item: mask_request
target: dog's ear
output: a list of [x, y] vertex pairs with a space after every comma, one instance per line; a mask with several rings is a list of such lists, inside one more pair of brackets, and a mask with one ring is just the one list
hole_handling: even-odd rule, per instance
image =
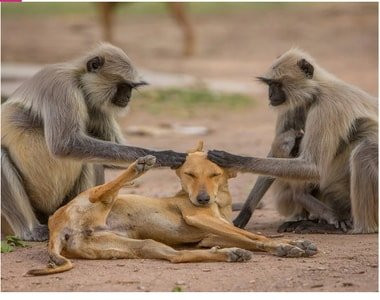
[[197, 143], [196, 147], [192, 149], [187, 151], [187, 153], [202, 152], [203, 150], [204, 143], [203, 140], [199, 140]]
[[228, 179], [237, 177], [237, 171], [232, 169], [226, 169], [225, 172], [227, 173]]

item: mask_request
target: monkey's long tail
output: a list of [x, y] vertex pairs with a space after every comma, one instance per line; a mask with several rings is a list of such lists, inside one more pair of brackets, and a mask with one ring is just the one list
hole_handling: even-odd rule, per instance
[[50, 261], [47, 267], [42, 269], [33, 269], [28, 271], [24, 276], [39, 276], [52, 274], [64, 272], [71, 269], [75, 266], [71, 261], [60, 254], [63, 247], [61, 238], [59, 233], [50, 238], [49, 243], [48, 249], [50, 258]]

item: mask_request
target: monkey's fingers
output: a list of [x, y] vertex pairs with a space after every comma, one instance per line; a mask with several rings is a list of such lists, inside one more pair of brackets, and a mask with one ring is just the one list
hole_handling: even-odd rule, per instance
[[224, 151], [218, 150], [210, 150], [212, 151], [208, 151], [207, 158], [211, 161], [215, 163], [224, 168], [235, 168], [239, 166], [239, 165], [243, 163], [244, 164], [245, 157], [238, 156]]
[[242, 210], [239, 214], [233, 221], [234, 226], [241, 228], [243, 228], [246, 226], [250, 219], [252, 215], [252, 211], [248, 209], [244, 210]]
[[185, 162], [187, 154], [185, 153], [181, 153], [170, 150], [166, 150], [168, 151], [159, 151], [152, 153], [156, 158], [156, 166], [161, 167], [169, 167], [174, 169], [179, 167]]

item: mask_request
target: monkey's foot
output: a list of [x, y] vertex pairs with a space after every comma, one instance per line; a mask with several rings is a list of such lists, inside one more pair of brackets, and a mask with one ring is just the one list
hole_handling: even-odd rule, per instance
[[299, 221], [292, 221], [283, 223], [278, 229], [277, 231], [281, 233], [286, 232], [293, 232], [299, 234], [327, 234], [325, 233], [332, 234], [342, 234], [347, 233], [341, 227], [337, 228], [335, 225], [326, 223], [319, 223], [318, 220], [303, 220]]
[[134, 167], [137, 173], [140, 173], [138, 174], [145, 172], [153, 167], [156, 161], [156, 159], [155, 157], [151, 155], [149, 155], [142, 157], [138, 158]]
[[275, 255], [281, 257], [295, 257], [310, 256], [305, 254], [307, 253], [299, 247], [288, 244], [281, 244], [275, 249], [274, 254]]
[[244, 262], [250, 260], [252, 255], [251, 256], [251, 252], [240, 248], [230, 248], [218, 249], [215, 247], [214, 247], [210, 250], [220, 252], [225, 252], [227, 255], [227, 261], [230, 262]]
[[30, 232], [25, 235], [25, 236], [21, 238], [26, 241], [39, 241], [37, 242], [45, 241], [49, 239], [49, 230], [47, 225], [43, 224], [39, 224], [33, 228]]

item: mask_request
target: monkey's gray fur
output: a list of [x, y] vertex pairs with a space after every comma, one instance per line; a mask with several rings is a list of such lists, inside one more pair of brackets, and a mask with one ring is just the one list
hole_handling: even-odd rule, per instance
[[122, 50], [109, 44], [103, 44], [84, 56], [71, 62], [47, 66], [18, 88], [2, 107], [2, 223], [8, 232], [1, 231], [5, 234], [12, 233], [26, 240], [44, 240], [48, 238], [47, 226], [42, 224], [56, 209], [83, 190], [100, 183], [104, 178], [103, 165], [125, 167], [139, 157], [150, 154], [157, 157], [158, 166], [178, 167], [185, 159], [185, 154], [168, 151], [154, 151], [122, 145], [123, 139], [115, 118], [117, 112], [128, 105], [133, 89], [143, 84], [136, 70], [127, 56]]
[[[356, 87], [338, 79], [319, 66], [311, 56], [298, 49], [291, 49], [276, 60], [266, 75], [260, 78], [269, 85], [270, 102], [280, 113], [303, 106], [310, 106], [305, 125], [305, 133], [300, 146], [300, 156], [294, 159], [243, 157], [216, 150], [209, 152], [209, 159], [223, 166], [237, 169], [243, 172], [252, 172], [281, 178], [288, 181], [292, 188], [294, 202], [305, 210], [315, 218], [325, 220], [331, 224], [349, 223], [353, 218], [353, 233], [372, 233], [378, 231], [378, 111], [377, 99]], [[305, 192], [309, 183], [319, 185], [319, 194], [317, 198]], [[285, 211], [293, 207], [285, 206]]]

